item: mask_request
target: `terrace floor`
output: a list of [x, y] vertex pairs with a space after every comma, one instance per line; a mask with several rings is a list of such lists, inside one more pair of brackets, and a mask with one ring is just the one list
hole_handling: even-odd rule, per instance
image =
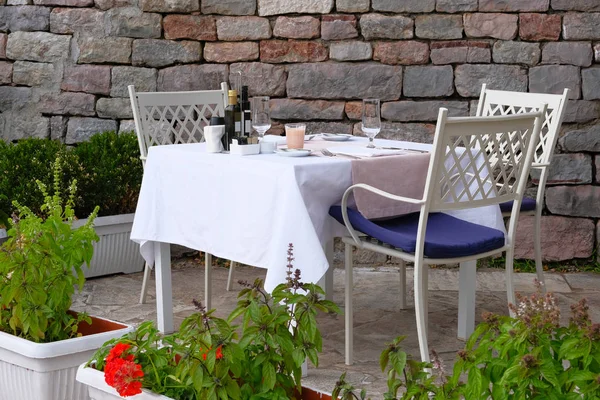
[[[319, 368], [309, 367], [308, 375], [303, 381], [307, 386], [330, 392], [339, 376], [346, 370], [348, 380], [359, 387], [366, 387], [371, 398], [381, 398], [386, 389], [385, 377], [379, 367], [379, 354], [386, 344], [399, 335], [406, 335], [403, 349], [417, 358], [419, 353], [412, 296], [412, 270], [408, 268], [408, 310], [400, 310], [396, 304], [399, 292], [397, 267], [389, 266], [364, 268], [355, 268], [355, 364], [349, 367], [344, 364], [344, 315], [324, 315], [319, 318], [320, 328], [324, 339]], [[138, 304], [143, 273], [119, 275], [88, 280], [82, 293], [75, 296], [73, 309], [91, 314], [133, 324], [148, 320], [156, 320], [154, 277], [151, 281], [147, 304]], [[457, 339], [458, 269], [430, 269], [429, 346], [440, 354], [450, 371], [457, 351], [465, 344]], [[561, 274], [546, 273], [547, 289], [554, 292], [561, 308], [563, 322], [568, 322], [570, 306], [584, 297], [588, 298], [592, 320], [596, 322], [600, 321], [600, 274], [584, 273]], [[204, 269], [198, 259], [182, 258], [173, 261], [172, 274], [175, 320], [176, 326], [195, 309], [190, 300], [203, 298]], [[477, 323], [482, 312], [507, 313], [503, 270], [486, 269], [478, 271], [477, 304]], [[213, 305], [219, 316], [226, 317], [236, 304], [237, 290], [229, 292], [225, 290], [228, 268], [218, 267], [213, 272]], [[518, 273], [515, 278], [517, 292], [534, 293], [534, 274]], [[265, 269], [238, 266], [235, 278], [252, 281], [258, 277], [264, 277]], [[341, 307], [344, 299], [344, 269], [337, 268], [335, 272], [335, 286], [334, 299]]]

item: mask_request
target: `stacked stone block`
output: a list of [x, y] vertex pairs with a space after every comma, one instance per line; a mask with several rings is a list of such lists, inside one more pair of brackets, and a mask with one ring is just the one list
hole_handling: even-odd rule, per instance
[[[309, 130], [360, 134], [360, 99], [370, 96], [382, 99], [383, 129], [379, 137], [432, 142], [438, 107], [447, 107], [452, 115], [474, 114], [482, 83], [493, 89], [554, 93], [561, 93], [565, 86], [572, 90], [556, 156], [550, 171], [543, 224], [545, 257], [550, 260], [591, 257], [599, 239], [600, 191], [600, 0], [134, 0], [0, 0], [0, 137], [8, 141], [29, 137], [55, 138], [74, 145], [103, 130], [131, 130], [133, 126], [126, 85], [134, 84], [138, 91], [171, 91], [219, 88], [219, 84], [241, 71], [252, 95], [271, 95], [274, 122], [273, 133], [281, 133], [284, 121], [307, 120]], [[522, 218], [516, 250], [519, 257], [531, 257], [532, 218]]]

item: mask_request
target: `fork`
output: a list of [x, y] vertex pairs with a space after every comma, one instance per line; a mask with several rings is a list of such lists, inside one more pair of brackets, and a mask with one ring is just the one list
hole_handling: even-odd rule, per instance
[[325, 156], [330, 157], [343, 156], [348, 157], [354, 159], [360, 159], [360, 157], [352, 155], [346, 154], [339, 154], [333, 153], [326, 149], [320, 149], [321, 153]]

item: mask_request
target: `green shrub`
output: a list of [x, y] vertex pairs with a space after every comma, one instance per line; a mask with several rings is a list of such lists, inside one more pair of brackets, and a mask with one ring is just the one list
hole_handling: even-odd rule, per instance
[[16, 211], [13, 201], [26, 206], [36, 215], [42, 215], [41, 209], [44, 199], [37, 186], [36, 180], [47, 186], [52, 185], [52, 173], [54, 160], [60, 155], [64, 165], [60, 183], [61, 190], [66, 190], [70, 181], [77, 179], [79, 188], [74, 203], [75, 215], [81, 219], [90, 214], [96, 205], [100, 206], [99, 216], [121, 214], [135, 212], [143, 173], [142, 164], [139, 158], [139, 149], [136, 136], [132, 133], [123, 133], [118, 135], [114, 132], [104, 132], [93, 136], [89, 142], [80, 143], [76, 148], [70, 148], [59, 142], [45, 139], [25, 139], [9, 145], [0, 140], [0, 225], [6, 225], [6, 217]]
[[93, 136], [88, 142], [81, 143], [72, 151], [78, 160], [77, 173], [78, 185], [80, 195], [76, 204], [76, 215], [87, 215], [92, 211], [95, 205], [100, 205], [99, 215], [115, 215], [135, 212], [138, 197], [143, 173], [143, 168], [139, 156], [139, 149], [136, 136], [132, 133], [125, 133], [105, 132]]
[[73, 178], [73, 169], [74, 162], [73, 157], [62, 143], [45, 139], [23, 139], [15, 144], [7, 144], [1, 141], [0, 152], [0, 211], [9, 216], [16, 210], [12, 203], [16, 200], [19, 204], [26, 205], [36, 216], [41, 214], [41, 207], [44, 202], [43, 194], [39, 191], [36, 180], [47, 186], [52, 185], [52, 177], [53, 163], [59, 154], [64, 161], [63, 174], [59, 185], [63, 190], [67, 187], [67, 183]]

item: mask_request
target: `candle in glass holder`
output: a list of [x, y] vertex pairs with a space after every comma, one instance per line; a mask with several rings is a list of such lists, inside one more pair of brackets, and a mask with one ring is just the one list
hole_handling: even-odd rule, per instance
[[303, 149], [305, 135], [306, 125], [304, 124], [295, 123], [293, 124], [286, 124], [285, 126], [286, 136], [286, 140], [287, 148], [292, 149]]

